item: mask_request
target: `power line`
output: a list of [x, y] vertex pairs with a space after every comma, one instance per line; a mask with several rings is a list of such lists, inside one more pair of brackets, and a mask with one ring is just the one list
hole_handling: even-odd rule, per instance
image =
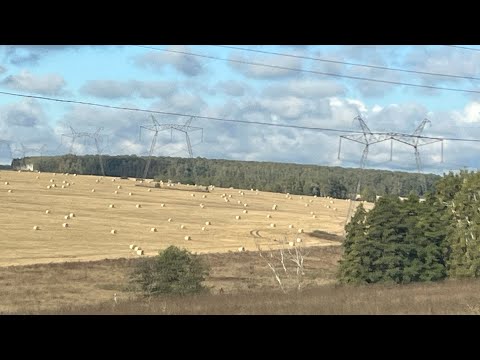
[[[137, 108], [124, 107], [111, 105], [80, 101], [33, 95], [22, 94], [0, 91], [0, 94], [11, 96], [37, 99], [42, 100], [91, 106], [128, 111], [132, 111], [184, 117], [193, 117], [198, 119], [245, 124], [297, 129], [324, 132], [339, 132], [357, 134], [362, 134], [363, 132], [356, 130], [351, 130], [316, 127], [310, 127], [297, 125], [279, 124], [269, 123], [257, 121], [251, 121], [204, 116], [199, 115], [173, 112], [169, 112]], [[480, 142], [480, 139], [452, 138], [442, 138], [443, 140], [467, 142]], [[402, 135], [410, 136], [410, 134], [385, 132], [372, 132], [373, 135]], [[420, 136], [415, 136], [424, 139], [438, 139], [438, 137]]]
[[168, 115], [186, 117], [194, 117], [198, 119], [248, 124], [286, 128], [292, 128], [296, 129], [317, 131], [332, 132], [360, 133], [359, 131], [351, 130], [345, 130], [329, 128], [313, 127], [294, 125], [269, 123], [256, 121], [251, 121], [213, 117], [190, 114], [152, 110], [137, 108], [124, 107], [88, 102], [54, 98], [42, 96], [21, 94], [2, 91], [0, 91], [0, 94], [19, 97], [32, 98], [42, 100], [52, 101], [66, 103], [70, 103], [91, 106], [114, 109], [158, 114], [163, 115]]
[[472, 93], [480, 94], [480, 90], [474, 90], [454, 88], [440, 87], [428, 85], [424, 85], [409, 83], [385, 80], [363, 77], [347, 75], [310, 70], [274, 65], [231, 59], [227, 59], [215, 56], [182, 51], [166, 49], [161, 49], [149, 46], [137, 45], [133, 45], [133, 46], [155, 50], [165, 52], [181, 54], [185, 55], [217, 60], [238, 63], [249, 65], [260, 66], [271, 68], [291, 71], [308, 73], [327, 76], [374, 82], [387, 84], [407, 86], [419, 88], [424, 88], [448, 91]]
[[480, 49], [479, 48], [475, 48], [463, 46], [451, 45], [445, 45], [443, 46], [450, 47], [458, 48], [462, 49], [476, 51], [480, 51]]
[[297, 55], [275, 52], [260, 50], [246, 48], [234, 46], [218, 45], [210, 45], [212, 46], [251, 52], [274, 55], [301, 59], [312, 60], [322, 62], [338, 64], [361, 67], [377, 69], [391, 71], [411, 73], [423, 75], [437, 76], [454, 78], [470, 80], [480, 80], [478, 77], [456, 75], [452, 74], [448, 74], [428, 72], [412, 70], [396, 68], [389, 67], [356, 63], [313, 57]]

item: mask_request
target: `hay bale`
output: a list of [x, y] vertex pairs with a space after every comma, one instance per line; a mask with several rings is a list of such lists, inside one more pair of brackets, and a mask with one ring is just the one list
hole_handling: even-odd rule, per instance
[[137, 246], [135, 244], [132, 244], [128, 247], [132, 250], [135, 249], [133, 248]]
[[94, 181], [97, 183], [99, 183], [99, 180], [97, 179]]
[[291, 241], [287, 244], [290, 244], [288, 245], [292, 247], [296, 244], [295, 243]]
[[172, 222], [172, 218], [168, 218], [167, 220], [168, 222]]
[[47, 185], [47, 189], [50, 189], [51, 188], [50, 184], [48, 187]]
[[118, 232], [114, 229], [113, 229], [109, 232], [112, 234], [116, 234]]
[[191, 196], [194, 197], [195, 197], [195, 194], [192, 193]]
[[141, 249], [138, 249], [136, 252], [137, 255], [142, 256], [144, 253], [145, 252]]
[[311, 203], [313, 203], [313, 200], [311, 199], [308, 201]]
[[242, 205], [245, 207], [248, 207], [248, 204], [246, 203]]
[[303, 227], [302, 229], [301, 227], [299, 230], [298, 228], [298, 233], [303, 233], [304, 231]]
[[278, 207], [275, 203], [272, 207], [272, 210], [277, 210]]
[[182, 224], [180, 227], [181, 229], [185, 229], [185, 225]]
[[63, 189], [66, 187], [63, 185], [60, 187]]
[[36, 176], [36, 179], [39, 179], [39, 176]]
[[337, 208], [333, 208], [333, 211], [337, 211]]
[[161, 207], [165, 207], [165, 204], [163, 203], [160, 204]]
[[294, 227], [295, 226], [291, 224], [287, 226], [290, 228], [288, 229], [293, 229]]
[[95, 189], [92, 189], [91, 192], [95, 192]]
[[141, 204], [136, 204], [136, 208], [141, 208]]
[[152, 232], [157, 232], [157, 229], [154, 227], [153, 227], [149, 230]]
[[236, 220], [240, 220], [241, 218], [241, 217], [237, 215], [236, 218]]
[[316, 217], [316, 215], [314, 215], [311, 217], [315, 219]]
[[66, 220], [70, 219], [70, 216], [69, 215], [65, 215], [64, 218]]
[[241, 246], [243, 247], [239, 247], [238, 250], [240, 252], [245, 252], [245, 247]]
[[69, 224], [68, 223], [64, 223], [61, 225], [65, 228], [69, 227]]
[[238, 199], [237, 204], [241, 204], [243, 203], [239, 200]]
[[128, 195], [131, 196], [134, 194], [131, 192], [130, 191]]
[[134, 246], [133, 250], [136, 251], [140, 249], [140, 247], [138, 246]]
[[201, 230], [204, 231], [206, 230], [206, 227], [202, 227]]
[[334, 204], [334, 201], [332, 200], [330, 200], [330, 204]]
[[45, 214], [49, 214], [50, 212], [50, 210], [46, 210], [45, 213]]
[[72, 175], [76, 177], [77, 175], [78, 174], [74, 174]]
[[271, 218], [273, 217], [269, 214], [268, 213], [267, 218]]
[[314, 212], [312, 211], [311, 210], [310, 215], [314, 215]]
[[146, 190], [149, 192], [151, 192], [151, 189]]
[[33, 230], [39, 230], [40, 229], [39, 226], [33, 226]]
[[12, 193], [13, 191], [14, 190], [10, 189], [9, 188], [8, 193]]
[[246, 214], [248, 213], [248, 210], [243, 210], [243, 213]]
[[206, 206], [204, 204], [200, 204], [200, 207], [203, 208]]
[[76, 217], [77, 216], [73, 213], [71, 213], [68, 215], [72, 218]]
[[232, 195], [230, 194], [229, 193], [228, 198], [232, 198]]
[[300, 199], [303, 199], [303, 196], [300, 196]]
[[116, 206], [114, 204], [110, 204], [109, 207], [109, 208], [113, 208]]
[[301, 238], [297, 238], [296, 241], [297, 243], [301, 243], [302, 241], [302, 239]]
[[206, 221], [205, 224], [206, 225], [211, 225], [211, 222], [210, 221]]
[[184, 237], [184, 239], [188, 241], [189, 240], [191, 240], [191, 237], [187, 235], [187, 236]]
[[9, 185], [9, 182], [5, 182], [5, 185]]
[[305, 207], [309, 207], [309, 204], [307, 203], [306, 202]]
[[114, 179], [113, 177], [112, 182], [115, 182], [115, 178]]
[[276, 224], [275, 223], [271, 223], [270, 226], [270, 227], [275, 228], [276, 226]]
[[56, 188], [57, 187], [56, 184], [53, 184], [52, 187]]

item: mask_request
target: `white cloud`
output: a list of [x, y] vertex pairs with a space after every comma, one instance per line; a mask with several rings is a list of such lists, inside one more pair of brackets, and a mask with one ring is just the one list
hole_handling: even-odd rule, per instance
[[22, 70], [18, 75], [11, 75], [5, 78], [1, 83], [2, 85], [15, 90], [27, 91], [44, 95], [59, 95], [64, 93], [65, 81], [62, 76], [57, 74], [35, 75], [26, 70]]

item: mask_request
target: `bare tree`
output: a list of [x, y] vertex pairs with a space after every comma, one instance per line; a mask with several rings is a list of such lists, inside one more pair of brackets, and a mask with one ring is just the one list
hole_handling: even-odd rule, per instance
[[273, 240], [279, 244], [275, 249], [269, 246], [268, 251], [262, 250], [259, 238], [255, 237], [254, 239], [259, 255], [265, 262], [272, 272], [276, 281], [279, 285], [283, 293], [287, 293], [287, 287], [293, 282], [296, 290], [299, 291], [302, 286], [305, 274], [304, 269], [304, 260], [307, 254], [302, 242], [292, 241], [287, 241], [287, 236], [285, 236], [283, 240]]

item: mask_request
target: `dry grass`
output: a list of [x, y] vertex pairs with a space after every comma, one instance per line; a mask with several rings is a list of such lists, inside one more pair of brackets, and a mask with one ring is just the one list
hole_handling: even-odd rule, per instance
[[[332, 241], [309, 234], [317, 230], [341, 236], [349, 202], [335, 199], [336, 212], [325, 207], [330, 200], [323, 198], [293, 196], [288, 200], [284, 194], [244, 191], [245, 196], [240, 196], [238, 190], [218, 188], [209, 193], [208, 198], [191, 197], [190, 193], [182, 191], [172, 191], [168, 188], [152, 188], [150, 193], [146, 188], [136, 187], [136, 181], [106, 177], [96, 182], [99, 176], [80, 176], [46, 173], [39, 174], [30, 172], [0, 171], [0, 216], [2, 223], [0, 230], [0, 266], [70, 261], [111, 259], [116, 258], [136, 258], [129, 248], [132, 241], [144, 249], [146, 255], [155, 255], [158, 251], [172, 245], [181, 246], [198, 253], [235, 251], [242, 245], [248, 250], [255, 250], [254, 236], [265, 245], [274, 244], [274, 238], [297, 237], [296, 229], [305, 228], [305, 234], [300, 234], [306, 246], [317, 245], [332, 246]], [[66, 181], [72, 185], [63, 189], [59, 186], [49, 189], [50, 179], [55, 179], [55, 185]], [[68, 220], [69, 228], [63, 228], [64, 216], [73, 211], [77, 217]], [[227, 204], [221, 197], [222, 193], [233, 196]], [[243, 206], [237, 200], [248, 204], [248, 214], [243, 214]], [[202, 228], [207, 220], [213, 222], [204, 232]], [[304, 205], [307, 199], [314, 200], [307, 209]], [[277, 224], [276, 229], [268, 226], [273, 220]], [[278, 204], [278, 210], [271, 211], [273, 203]], [[158, 233], [149, 232], [151, 227], [157, 227]], [[179, 230], [179, 224], [185, 224], [186, 230]], [[40, 231], [32, 231], [34, 225], [39, 225]], [[315, 211], [317, 218], [311, 218], [310, 211]], [[185, 235], [191, 235], [192, 241], [184, 240]], [[110, 235], [111, 229], [117, 229], [117, 234]], [[265, 216], [269, 213], [273, 214], [271, 221]], [[200, 202], [205, 204], [205, 210], [199, 207]], [[241, 220], [235, 220], [235, 216], [241, 214]], [[14, 189], [14, 193], [8, 193], [7, 189]], [[121, 185], [118, 194], [113, 193]], [[109, 204], [115, 204], [115, 208], [109, 208]], [[195, 191], [196, 187], [190, 186], [191, 191]], [[50, 214], [45, 214], [46, 209], [50, 209]], [[287, 227], [293, 223], [293, 230]], [[141, 208], [136, 208], [136, 204], [141, 204]]]

